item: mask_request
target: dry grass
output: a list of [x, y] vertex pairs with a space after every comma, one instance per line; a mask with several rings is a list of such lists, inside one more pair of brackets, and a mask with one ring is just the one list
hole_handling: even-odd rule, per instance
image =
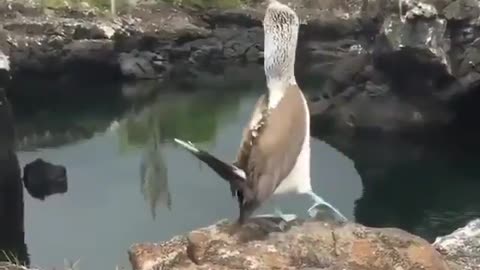
[[[17, 256], [11, 252], [7, 252], [3, 250], [1, 250], [1, 252], [6, 260], [7, 261], [0, 262], [0, 270], [41, 270], [37, 268], [28, 267], [21, 263]], [[73, 262], [69, 260], [64, 260], [64, 270], [79, 270], [78, 266], [80, 261], [80, 260], [75, 261]], [[115, 269], [119, 269], [118, 267]]]

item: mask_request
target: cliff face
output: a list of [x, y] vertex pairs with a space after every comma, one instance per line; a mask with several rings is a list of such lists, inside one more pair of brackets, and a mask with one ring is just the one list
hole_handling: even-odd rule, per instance
[[[166, 242], [159, 244], [146, 243], [133, 245], [128, 253], [134, 270], [158, 269], [332, 269], [367, 270], [394, 269], [429, 269], [433, 270], [460, 269], [478, 269], [478, 254], [472, 257], [462, 256], [444, 256], [426, 241], [420, 238], [398, 229], [385, 228], [381, 229], [371, 228], [353, 223], [338, 225], [312, 220], [308, 221], [294, 221], [286, 231], [278, 232], [260, 222], [252, 221], [234, 234], [230, 230], [228, 221], [222, 221], [209, 227], [190, 232], [189, 235], [176, 237]], [[479, 244], [477, 220], [448, 237], [440, 239], [434, 245], [446, 254], [474, 254], [461, 252], [474, 250]], [[466, 231], [470, 242], [466, 243]]]

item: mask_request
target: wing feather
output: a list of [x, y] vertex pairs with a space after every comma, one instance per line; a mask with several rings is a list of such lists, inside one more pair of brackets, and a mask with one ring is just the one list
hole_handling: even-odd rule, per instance
[[[301, 151], [307, 129], [306, 124], [306, 115], [308, 115], [308, 111], [305, 107], [304, 98], [302, 93], [298, 86], [291, 86], [286, 92], [284, 96], [276, 107], [263, 114], [263, 117], [255, 122], [255, 117], [260, 112], [254, 111], [250, 125], [250, 129], [246, 131], [237, 160], [237, 166], [241, 168], [246, 172], [247, 178], [247, 184], [253, 191], [254, 198], [245, 198], [244, 204], [256, 207], [271, 196], [282, 180], [286, 178], [295, 165], [297, 158]], [[266, 99], [261, 97], [258, 101], [264, 106], [257, 106], [256, 110], [260, 108], [266, 108]], [[258, 129], [251, 129], [259, 123], [262, 123]], [[258, 133], [257, 137], [254, 133]]]
[[263, 120], [263, 115], [267, 109], [266, 94], [262, 94], [258, 99], [255, 106], [248, 124], [243, 131], [243, 135], [241, 140], [240, 145], [236, 158], [234, 162], [235, 166], [240, 167], [238, 168], [246, 169], [249, 156], [252, 145], [254, 139], [253, 134], [255, 127], [262, 128], [258, 126], [259, 122]]

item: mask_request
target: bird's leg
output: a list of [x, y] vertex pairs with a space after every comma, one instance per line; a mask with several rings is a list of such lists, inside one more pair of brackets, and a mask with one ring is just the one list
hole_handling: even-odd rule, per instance
[[347, 221], [347, 218], [338, 210], [319, 196], [312, 191], [311, 191], [307, 194], [314, 200], [315, 204], [311, 207], [308, 210], [308, 212], [311, 217], [315, 217], [317, 215], [318, 211], [317, 207], [322, 205], [332, 210], [339, 220], [343, 222]]
[[296, 219], [298, 217], [294, 214], [284, 214], [281, 210], [276, 201], [275, 198], [272, 198], [272, 203], [274, 207], [274, 213], [270, 214], [257, 215], [256, 217], [271, 218], [275, 219], [280, 218], [284, 220], [287, 223], [291, 221]]
[[[269, 223], [266, 225], [270, 225], [274, 227], [278, 227], [281, 231], [285, 231], [286, 227], [287, 224], [293, 220], [294, 220], [298, 217], [294, 214], [284, 214], [277, 205], [274, 208], [274, 213], [268, 214], [266, 214], [256, 215], [255, 218], [259, 218], [263, 221], [261, 222]], [[280, 222], [276, 222], [275, 219], [281, 219]]]
[[296, 219], [298, 217], [294, 214], [284, 214], [279, 207], [275, 207], [274, 212], [277, 216], [282, 218], [284, 221], [288, 223], [289, 222]]
[[287, 226], [289, 222], [296, 219], [296, 215], [292, 214], [284, 214], [277, 208], [275, 208], [275, 212], [271, 214], [263, 214], [254, 216], [254, 218], [258, 220], [258, 221], [267, 226], [280, 229], [280, 231], [285, 231]]

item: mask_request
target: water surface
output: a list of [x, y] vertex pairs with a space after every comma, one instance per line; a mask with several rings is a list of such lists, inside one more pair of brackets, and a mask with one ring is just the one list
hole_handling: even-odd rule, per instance
[[[162, 91], [156, 98], [145, 104], [135, 106], [122, 113], [111, 115], [92, 114], [88, 117], [64, 114], [64, 119], [41, 127], [29, 128], [28, 116], [18, 123], [24, 130], [21, 140], [31, 132], [45, 133], [46, 129], [53, 129], [61, 123], [75, 123], [77, 130], [83, 123], [103, 119], [86, 138], [68, 143], [64, 140], [47, 148], [24, 147], [19, 156], [22, 165], [37, 157], [65, 165], [68, 170], [69, 191], [65, 194], [50, 196], [44, 202], [33, 199], [25, 192], [25, 218], [26, 240], [32, 264], [47, 269], [63, 267], [64, 259], [79, 260], [79, 269], [113, 269], [118, 265], [129, 269], [127, 250], [132, 243], [162, 241], [196, 228], [209, 225], [223, 218], [234, 219], [238, 215], [236, 203], [231, 197], [226, 183], [187, 153], [172, 145], [171, 139], [177, 137], [192, 141], [221, 157], [233, 159], [239, 143], [243, 126], [247, 121], [258, 96], [264, 90], [261, 83], [233, 86], [216, 89], [195, 88], [190, 91]], [[312, 138], [312, 178], [314, 190], [337, 207], [350, 219], [372, 226], [391, 226], [403, 228], [430, 239], [439, 234], [449, 232], [480, 213], [480, 199], [474, 194], [479, 186], [479, 170], [475, 168], [472, 156], [463, 157], [465, 161], [461, 168], [447, 152], [434, 153], [430, 150], [402, 144], [363, 140], [346, 147], [333, 143], [336, 136], [331, 135], [331, 145], [316, 138]], [[295, 204], [287, 210], [305, 211], [305, 205]]]

